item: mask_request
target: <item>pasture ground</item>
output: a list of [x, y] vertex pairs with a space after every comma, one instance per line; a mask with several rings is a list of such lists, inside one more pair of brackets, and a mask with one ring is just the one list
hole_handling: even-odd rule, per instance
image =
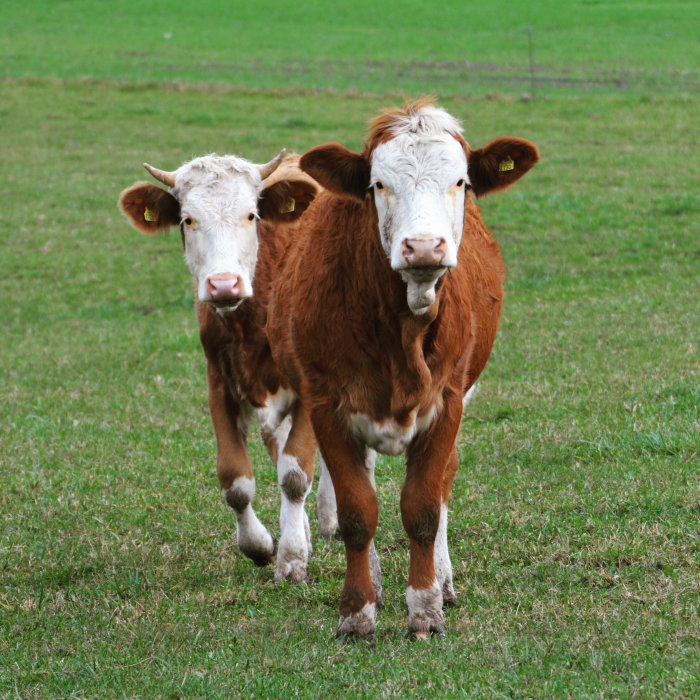
[[[155, 18], [138, 24], [134, 3], [121, 3], [111, 16], [88, 3], [24, 4], [8, 11], [2, 53], [0, 240], [2, 323], [0, 361], [0, 697], [380, 697], [696, 697], [700, 692], [700, 484], [698, 464], [698, 291], [700, 200], [698, 149], [697, 49], [687, 43], [699, 27], [692, 3], [558, 3], [559, 14], [527, 17], [524, 3], [508, 3], [518, 23], [499, 53], [480, 32], [471, 37], [489, 62], [512, 65], [520, 83], [478, 78], [467, 96], [459, 91], [461, 49], [452, 34], [435, 50], [437, 28], [426, 27], [426, 45], [402, 54], [392, 32], [361, 34], [360, 10], [347, 10], [347, 33], [375, 52], [344, 47], [327, 59], [348, 61], [345, 71], [324, 71], [323, 43], [312, 25], [307, 48], [289, 38], [309, 16], [288, 16], [285, 32], [267, 36], [251, 16], [243, 45], [222, 47], [216, 0], [209, 0], [199, 25], [184, 9], [173, 26], [190, 26], [177, 68], [170, 43], [150, 61], [128, 56], [154, 37]], [[459, 606], [446, 612], [448, 636], [422, 645], [405, 640], [406, 541], [398, 510], [403, 461], [384, 457], [378, 469], [380, 524], [377, 539], [387, 601], [374, 643], [343, 644], [333, 639], [344, 570], [343, 545], [319, 539], [312, 516], [315, 551], [307, 586], [275, 585], [271, 569], [257, 569], [236, 552], [234, 518], [220, 500], [191, 287], [176, 234], [148, 239], [130, 229], [115, 207], [120, 190], [145, 176], [141, 161], [170, 169], [197, 154], [218, 150], [266, 161], [283, 146], [299, 151], [329, 139], [360, 149], [367, 118], [408, 92], [438, 91], [441, 104], [464, 121], [466, 138], [476, 146], [508, 133], [531, 138], [541, 148], [542, 162], [513, 189], [479, 203], [507, 259], [507, 298], [498, 340], [460, 434], [461, 467], [453, 491], [449, 537]], [[582, 81], [536, 83], [536, 100], [522, 101], [530, 73], [512, 44], [532, 24], [544, 74], [582, 76]], [[274, 473], [257, 439], [252, 442], [258, 482], [257, 513], [275, 531], [279, 500]], [[605, 38], [619, 35], [629, 50], [634, 81], [622, 86], [594, 84], [592, 76], [621, 69]], [[398, 53], [389, 73], [366, 77], [367, 54], [387, 63], [392, 45]], [[313, 70], [282, 72], [285, 46], [298, 59], [307, 51]], [[436, 86], [413, 64], [443, 63], [445, 79]], [[624, 32], [610, 21], [630, 6], [636, 15]], [[499, 28], [497, 9], [478, 9], [480, 23]], [[598, 31], [585, 60], [580, 57], [586, 26]], [[256, 69], [248, 76], [231, 68], [235, 57]], [[404, 29], [413, 32], [426, 18], [415, 12]], [[571, 16], [595, 18], [566, 32]], [[89, 63], [97, 36], [108, 46]], [[222, 70], [204, 76], [216, 53]]]

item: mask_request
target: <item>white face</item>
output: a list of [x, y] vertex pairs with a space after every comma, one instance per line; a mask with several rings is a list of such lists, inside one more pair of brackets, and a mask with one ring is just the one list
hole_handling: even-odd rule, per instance
[[232, 156], [207, 156], [191, 161], [178, 169], [171, 192], [181, 205], [181, 228], [184, 240], [186, 262], [195, 280], [199, 300], [213, 305], [222, 310], [235, 308], [253, 293], [252, 285], [257, 257], [258, 244], [257, 231], [257, 201], [262, 188], [262, 181], [257, 166]]
[[416, 314], [424, 313], [435, 299], [435, 284], [445, 271], [457, 265], [457, 254], [462, 235], [466, 185], [468, 181], [466, 155], [460, 143], [448, 133], [430, 134], [415, 133], [408, 130], [379, 145], [373, 152], [371, 160], [371, 178], [382, 244], [393, 269], [400, 273], [407, 285], [409, 307]]

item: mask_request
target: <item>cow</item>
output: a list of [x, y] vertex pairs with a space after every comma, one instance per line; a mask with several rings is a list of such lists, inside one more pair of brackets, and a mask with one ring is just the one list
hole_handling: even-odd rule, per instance
[[[225, 501], [235, 511], [238, 549], [258, 565], [267, 565], [275, 556], [277, 542], [253, 510], [255, 482], [246, 440], [252, 420], [257, 417], [267, 450], [277, 467], [281, 494], [280, 539], [275, 571], [275, 580], [305, 581], [311, 546], [309, 523], [303, 506], [313, 480], [316, 444], [308, 416], [293, 394], [287, 380], [274, 363], [264, 329], [269, 286], [280, 260], [289, 245], [292, 222], [302, 214], [318, 191], [317, 185], [298, 168], [298, 156], [282, 161], [284, 151], [266, 165], [256, 165], [236, 156], [210, 155], [196, 158], [169, 172], [144, 164], [153, 177], [169, 189], [145, 181], [123, 190], [118, 204], [133, 226], [148, 235], [177, 225], [180, 230], [185, 259], [194, 281], [200, 339], [206, 357], [209, 407], [217, 444], [217, 474]], [[337, 526], [333, 488], [328, 475], [322, 468], [317, 505], [321, 533], [330, 536]]]
[[427, 97], [380, 114], [372, 123], [363, 153], [354, 153], [336, 142], [315, 147], [301, 157], [300, 167], [324, 188], [301, 217], [283, 268], [273, 285], [268, 311], [268, 334], [274, 358], [308, 412], [335, 489], [339, 527], [346, 551], [346, 575], [340, 603], [339, 636], [370, 637], [375, 633], [379, 580], [371, 557], [379, 513], [372, 469], [375, 451], [392, 455], [406, 453], [406, 474], [400, 500], [402, 522], [410, 542], [410, 563], [406, 596], [409, 635], [420, 639], [446, 631], [442, 605], [455, 603], [452, 568], [447, 545], [447, 502], [458, 465], [456, 442], [465, 400], [485, 365], [495, 339], [503, 298], [504, 268], [498, 247], [472, 199], [507, 187], [524, 175], [540, 158], [536, 146], [524, 139], [502, 137], [475, 151], [463, 139], [461, 123]]

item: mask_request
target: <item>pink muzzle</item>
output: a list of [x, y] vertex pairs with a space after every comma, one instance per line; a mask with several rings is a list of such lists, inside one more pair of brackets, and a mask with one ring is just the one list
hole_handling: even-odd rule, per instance
[[423, 237], [417, 238], [405, 239], [402, 243], [402, 248], [401, 253], [409, 267], [438, 267], [442, 266], [444, 258], [447, 253], [447, 245], [445, 239], [434, 237]]
[[227, 273], [222, 273], [213, 275], [206, 280], [206, 289], [208, 297], [207, 301], [217, 306], [224, 306], [236, 304], [242, 300], [242, 281], [240, 276]]

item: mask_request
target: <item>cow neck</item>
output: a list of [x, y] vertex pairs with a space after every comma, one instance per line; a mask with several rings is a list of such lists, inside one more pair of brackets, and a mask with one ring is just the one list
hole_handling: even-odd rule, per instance
[[257, 302], [254, 297], [243, 301], [238, 308], [227, 312], [223, 314], [217, 314], [228, 331], [233, 334], [237, 342], [246, 343], [251, 341], [255, 331], [255, 320], [258, 313]]

